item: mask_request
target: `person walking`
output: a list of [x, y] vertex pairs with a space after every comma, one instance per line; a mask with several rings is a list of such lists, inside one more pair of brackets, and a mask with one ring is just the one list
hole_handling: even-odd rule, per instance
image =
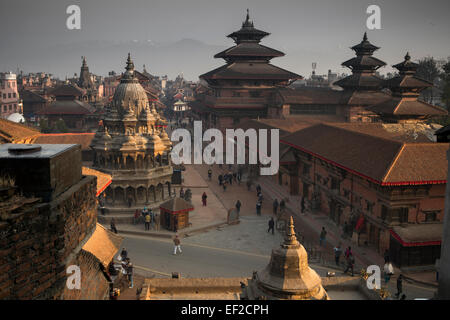
[[218, 180], [219, 186], [222, 185], [223, 181], [223, 176], [221, 173], [218, 177]]
[[183, 187], [181, 187], [180, 192], [180, 198], [184, 198], [185, 193]]
[[133, 288], [133, 265], [130, 261], [127, 265], [127, 272], [129, 283], [129, 288]]
[[259, 217], [261, 214], [261, 202], [258, 200], [256, 204], [256, 212]]
[[145, 229], [146, 231], [150, 230], [151, 216], [148, 212], [145, 216]]
[[173, 255], [176, 255], [177, 250], [181, 253], [182, 253], [181, 246], [181, 242], [178, 235], [177, 234], [173, 240], [174, 244], [174, 250]]
[[345, 256], [346, 258], [353, 253], [352, 252], [350, 245], [346, 250], [345, 252]]
[[323, 243], [324, 246], [326, 242], [326, 238], [327, 230], [326, 232], [325, 227], [322, 227], [322, 228], [319, 238], [319, 244], [321, 247]]
[[260, 185], [258, 184], [256, 188], [257, 196], [260, 194], [262, 190]]
[[212, 178], [212, 170], [210, 167], [208, 170], [208, 178], [210, 182]]
[[252, 182], [251, 180], [247, 180], [246, 184], [247, 186], [247, 190], [250, 191], [251, 190]]
[[240, 185], [242, 177], [241, 171], [239, 170], [237, 174], [237, 177], [238, 185]]
[[206, 206], [207, 204], [207, 196], [205, 191], [202, 196], [202, 202], [203, 206]]
[[347, 272], [350, 268], [352, 273], [351, 274], [353, 278], [354, 274], [354, 265], [355, 261], [353, 255], [350, 253], [346, 260], [347, 260], [347, 266], [344, 272], [344, 273], [348, 273]]
[[385, 284], [387, 284], [391, 278], [394, 273], [394, 270], [392, 264], [390, 262], [386, 262], [383, 269], [384, 272]]
[[238, 215], [239, 217], [240, 212], [241, 204], [240, 200], [237, 200], [236, 204], [235, 205]]
[[269, 231], [272, 230], [272, 234], [274, 234], [274, 225], [275, 223], [273, 218], [272, 216], [268, 223], [268, 225], [269, 227], [267, 232], [271, 232]]
[[275, 199], [273, 203], [273, 214], [276, 215], [277, 215], [278, 209], [279, 204], [277, 199]]
[[224, 193], [226, 191], [227, 185], [226, 187], [227, 183], [224, 179], [224, 181], [222, 183]]
[[339, 266], [340, 258], [340, 257], [342, 253], [341, 245], [339, 243], [334, 249], [334, 253], [336, 266]]
[[263, 196], [261, 192], [259, 192], [258, 195], [258, 201], [262, 202], [263, 200]]
[[398, 298], [402, 292], [403, 275], [401, 273], [397, 279], [397, 290], [396, 297]]
[[116, 227], [115, 223], [115, 219], [113, 217], [110, 222], [110, 225], [111, 231], [117, 234], [118, 233]]

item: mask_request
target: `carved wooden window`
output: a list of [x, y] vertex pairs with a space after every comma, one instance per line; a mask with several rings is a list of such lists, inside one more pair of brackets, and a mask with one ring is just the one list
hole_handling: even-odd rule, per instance
[[439, 210], [435, 211], [423, 211], [423, 212], [425, 215], [425, 222], [432, 222], [437, 221], [437, 215], [439, 212]]
[[339, 191], [340, 189], [340, 183], [339, 179], [335, 178], [336, 177], [331, 177], [331, 189], [334, 190]]

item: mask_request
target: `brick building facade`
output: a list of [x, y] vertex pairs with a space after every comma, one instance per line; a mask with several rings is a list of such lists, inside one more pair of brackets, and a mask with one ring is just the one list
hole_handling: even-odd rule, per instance
[[[86, 247], [91, 239], [101, 232], [110, 232], [97, 225], [97, 179], [93, 176], [81, 176], [81, 149], [79, 145], [19, 145], [5, 144], [0, 146], [0, 163], [2, 168], [0, 217], [0, 299], [105, 299], [109, 293], [109, 281], [102, 257], [107, 256], [110, 262], [119, 249], [121, 238], [111, 234], [112, 240], [104, 241], [116, 243], [107, 247], [103, 245], [98, 247], [96, 252]], [[82, 273], [81, 290], [68, 290], [66, 286], [67, 275], [66, 270], [69, 265], [78, 265]]]
[[388, 249], [394, 262], [400, 266], [432, 264], [439, 256], [442, 228], [445, 188], [447, 173], [445, 152], [449, 147], [448, 143], [423, 142], [425, 137], [414, 138], [386, 131], [382, 125], [318, 124], [281, 138], [281, 143], [290, 147], [280, 158], [281, 167], [277, 180], [289, 189], [290, 193], [302, 195], [313, 210], [324, 212], [338, 225], [343, 226], [347, 223], [350, 237], [354, 229], [359, 235], [359, 243], [371, 245], [381, 254]]

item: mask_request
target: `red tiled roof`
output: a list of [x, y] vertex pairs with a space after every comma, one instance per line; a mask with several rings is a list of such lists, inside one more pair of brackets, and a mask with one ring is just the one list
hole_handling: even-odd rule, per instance
[[72, 96], [76, 97], [81, 96], [85, 93], [84, 89], [81, 88], [74, 84], [64, 84], [66, 85], [61, 85], [54, 88], [49, 89], [48, 94], [48, 95], [59, 96]]
[[374, 91], [352, 90], [344, 90], [342, 94], [341, 104], [351, 105], [355, 105], [368, 106], [380, 103], [392, 99], [392, 97], [390, 94], [380, 91]]
[[384, 114], [399, 115], [447, 115], [448, 113], [446, 110], [440, 107], [429, 104], [425, 102], [409, 98], [394, 97], [390, 100], [372, 106], [367, 109], [379, 113]]
[[80, 144], [83, 150], [90, 150], [90, 146], [91, 142], [95, 135], [95, 133], [57, 133], [53, 134], [42, 134], [36, 139], [35, 143], [40, 144]]
[[385, 81], [386, 86], [390, 88], [424, 88], [431, 87], [434, 85], [430, 82], [413, 76], [398, 76], [393, 78]]
[[409, 131], [405, 129], [405, 128], [398, 124], [369, 123], [327, 123], [327, 125], [340, 128], [346, 130], [381, 138], [402, 142], [415, 143], [428, 142], [432, 142], [429, 137], [423, 132], [419, 130]]
[[119, 250], [124, 238], [108, 230], [97, 222], [96, 227], [94, 232], [86, 243], [83, 245], [82, 250], [89, 252], [94, 255], [103, 266], [107, 268], [109, 264], [112, 260]]
[[97, 189], [96, 196], [98, 196], [111, 184], [112, 180], [112, 179], [111, 175], [93, 169], [88, 167], [83, 166], [82, 169], [82, 175], [87, 175], [96, 176], [97, 178]]
[[21, 98], [24, 102], [38, 102], [45, 103], [47, 100], [45, 98], [38, 94], [30, 90], [21, 90], [19, 93], [19, 94]]
[[405, 227], [395, 226], [390, 231], [391, 235], [405, 247], [420, 246], [439, 245], [441, 244], [443, 229], [443, 223], [435, 224], [429, 224], [409, 225]]
[[384, 185], [425, 184], [437, 184], [446, 183], [447, 177], [447, 164], [446, 153], [449, 147], [449, 143], [406, 143], [383, 137], [350, 130], [329, 124], [320, 124], [301, 130], [279, 140], [281, 142], [321, 159], [345, 170], [379, 184]]
[[167, 201], [160, 205], [160, 208], [164, 209], [173, 213], [184, 211], [190, 211], [194, 209], [192, 205], [190, 203], [183, 199], [178, 197], [176, 197]]
[[297, 89], [285, 88], [277, 90], [281, 97], [284, 103], [289, 104], [339, 104], [343, 94], [343, 91], [333, 90], [329, 88], [315, 87], [302, 87]]
[[0, 119], [0, 143], [21, 143], [25, 140], [33, 139], [38, 137], [41, 133], [39, 131], [33, 128], [27, 126], [23, 124], [16, 123], [5, 119]]
[[94, 112], [96, 109], [89, 104], [78, 100], [58, 100], [51, 102], [45, 107], [41, 110], [35, 113], [41, 115], [60, 115], [64, 114], [69, 115], [79, 115], [90, 114]]

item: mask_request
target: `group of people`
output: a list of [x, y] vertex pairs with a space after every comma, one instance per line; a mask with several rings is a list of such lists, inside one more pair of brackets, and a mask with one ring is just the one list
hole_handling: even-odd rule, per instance
[[[351, 246], [347, 247], [345, 251], [344, 256], [346, 260], [346, 268], [343, 273], [346, 273], [351, 270], [351, 275], [353, 278], [354, 274], [354, 270], [355, 260], [351, 247], [349, 247]], [[342, 250], [340, 242], [333, 250], [335, 259], [336, 266], [340, 266], [340, 258], [342, 254]], [[325, 231], [324, 227], [322, 230]], [[326, 230], [325, 233], [326, 235]]]
[[273, 203], [273, 213], [276, 217], [277, 216], [279, 212], [280, 214], [284, 213], [285, 207], [286, 209], [285, 200], [283, 199], [279, 201], [281, 202], [278, 202], [278, 199], [275, 199]]
[[142, 219], [144, 222], [145, 229], [146, 231], [150, 230], [151, 225], [154, 229], [156, 222], [156, 215], [151, 208], [147, 210], [147, 207], [143, 207], [145, 208], [140, 212], [137, 208], [134, 215], [134, 224], [138, 224]]
[[[386, 285], [390, 280], [394, 273], [394, 268], [390, 260], [389, 252], [387, 249], [384, 254], [385, 265], [384, 266], [383, 271], [385, 283]], [[344, 274], [351, 270], [351, 275], [354, 276], [354, 271], [355, 259], [350, 245], [345, 251], [344, 255], [346, 260], [346, 269], [344, 270]], [[406, 299], [406, 295], [403, 292], [403, 276], [401, 273], [397, 279], [397, 292], [395, 295], [398, 299], [402, 300]], [[340, 266], [340, 258], [342, 254], [341, 244], [339, 243], [334, 249], [334, 254], [336, 266]]]
[[[386, 249], [384, 255], [384, 259], [385, 263], [383, 269], [385, 284], [388, 284], [391, 278], [394, 274], [394, 268], [390, 260], [390, 256], [389, 251], [390, 250]], [[401, 300], [405, 300], [406, 296], [403, 292], [403, 276], [404, 275], [400, 274], [397, 279], [397, 283], [396, 284], [397, 288], [397, 292], [395, 296]]]
[[[232, 185], [234, 180], [234, 182], [239, 184], [240, 185], [242, 178], [242, 174], [241, 170], [236, 171], [238, 172], [233, 172], [229, 171], [228, 173], [221, 175], [223, 174], [218, 175], [218, 182], [220, 186], [222, 186], [224, 191], [226, 191], [227, 187], [227, 185]], [[212, 177], [212, 171], [210, 168], [208, 171], [208, 177], [210, 181]]]
[[126, 248], [123, 248], [119, 257], [119, 259], [121, 262], [121, 270], [123, 275], [126, 276], [127, 280], [128, 280], [129, 288], [133, 288], [134, 284], [133, 283], [133, 270], [134, 268], [132, 263], [128, 255]]

